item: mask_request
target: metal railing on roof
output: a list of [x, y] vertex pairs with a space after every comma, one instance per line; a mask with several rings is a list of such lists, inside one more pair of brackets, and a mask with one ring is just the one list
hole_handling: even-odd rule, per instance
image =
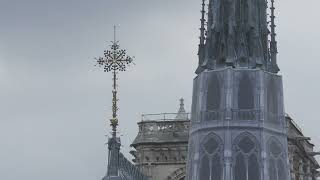
[[180, 121], [178, 120], [185, 121], [190, 120], [190, 113], [161, 113], [157, 114], [142, 114], [141, 119], [143, 122], [146, 121]]

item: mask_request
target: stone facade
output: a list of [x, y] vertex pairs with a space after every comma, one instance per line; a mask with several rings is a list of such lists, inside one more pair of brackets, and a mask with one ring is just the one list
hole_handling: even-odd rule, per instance
[[139, 131], [137, 136], [132, 145], [136, 150], [130, 153], [135, 157], [134, 161], [137, 167], [152, 180], [183, 180], [186, 173], [186, 168], [185, 168], [187, 156], [188, 137], [190, 120], [183, 107], [183, 101], [181, 101], [179, 112], [175, 114], [144, 115], [142, 121], [138, 123], [139, 127]]
[[314, 153], [314, 145], [310, 142], [310, 138], [303, 135], [302, 131], [296, 123], [288, 116], [286, 116], [288, 127], [288, 143], [289, 155], [290, 165], [291, 179], [294, 180], [316, 180], [319, 175], [320, 175], [318, 171], [320, 167], [317, 161], [314, 157], [316, 155], [320, 153]]
[[[139, 127], [143, 129], [143, 130], [139, 132], [139, 136], [134, 142], [132, 146], [137, 150], [131, 153], [135, 156], [134, 161], [136, 164], [144, 174], [153, 179], [170, 179], [179, 180], [185, 176], [185, 166], [187, 155], [187, 147], [188, 137], [187, 133], [189, 122], [187, 121], [179, 122], [173, 121], [168, 122], [143, 122], [139, 124]], [[155, 139], [144, 139], [144, 133], [148, 134], [147, 136], [153, 135]], [[168, 139], [157, 141], [158, 137], [163, 135]], [[154, 127], [158, 130], [151, 130], [150, 127]], [[177, 132], [181, 130], [186, 132], [185, 133]], [[160, 129], [164, 127], [167, 127], [167, 129]], [[184, 128], [178, 130], [175, 128]]]

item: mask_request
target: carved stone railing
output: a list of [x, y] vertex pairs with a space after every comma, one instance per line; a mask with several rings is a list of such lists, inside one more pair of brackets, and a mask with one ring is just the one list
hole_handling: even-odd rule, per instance
[[268, 121], [268, 123], [276, 125], [280, 124], [284, 126], [286, 126], [285, 116], [283, 115], [276, 114], [271, 112], [266, 112], [265, 117], [267, 123]]
[[133, 165], [130, 161], [126, 159], [124, 155], [121, 153], [119, 153], [119, 172], [121, 177], [126, 180], [148, 180], [148, 179], [145, 175], [141, 173], [137, 167]]
[[[259, 110], [248, 109], [232, 109], [231, 112], [232, 117], [230, 118], [233, 120], [259, 120], [261, 114]], [[225, 120], [226, 116], [226, 111], [224, 110], [208, 110], [210, 111], [205, 111], [201, 113], [201, 117], [202, 121], [222, 120]]]
[[[143, 114], [141, 117], [142, 121], [169, 121], [186, 120], [190, 120], [190, 113], [162, 113], [158, 114]], [[182, 117], [184, 118], [181, 118]]]
[[159, 135], [159, 133], [163, 133], [182, 132], [180, 133], [184, 132], [188, 133], [189, 127], [189, 121], [144, 121], [140, 123], [139, 124], [139, 133], [148, 134], [152, 134]]
[[209, 110], [211, 111], [206, 111], [201, 113], [201, 119], [204, 121], [219, 120], [223, 120], [225, 116], [225, 111], [223, 110]]
[[261, 112], [260, 110], [248, 109], [232, 109], [232, 119], [235, 120], [259, 120], [260, 118]]

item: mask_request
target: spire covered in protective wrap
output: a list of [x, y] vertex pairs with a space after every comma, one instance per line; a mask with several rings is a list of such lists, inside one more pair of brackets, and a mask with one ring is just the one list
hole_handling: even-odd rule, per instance
[[[196, 71], [197, 75], [204, 70], [208, 70], [229, 67], [237, 68], [260, 69], [276, 73], [279, 71], [276, 63], [276, 40], [271, 38], [275, 37], [274, 26], [274, 14], [271, 17], [271, 21], [273, 17], [273, 24], [270, 26], [273, 33], [269, 36], [270, 32], [268, 28], [267, 15], [267, 0], [210, 0], [208, 5], [207, 32], [205, 35], [204, 21], [205, 23], [204, 12], [204, 0], [202, 0], [202, 7], [201, 32], [199, 48], [199, 66]], [[275, 6], [272, 6], [272, 14]], [[269, 38], [272, 40], [269, 44]]]

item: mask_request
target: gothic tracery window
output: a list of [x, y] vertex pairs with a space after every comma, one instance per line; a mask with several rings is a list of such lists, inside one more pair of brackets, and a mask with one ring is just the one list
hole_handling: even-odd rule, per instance
[[284, 160], [284, 154], [283, 149], [280, 143], [276, 139], [272, 138], [273, 139], [269, 140], [268, 146], [269, 156], [269, 164], [268, 171], [269, 169], [270, 180], [283, 180], [287, 179], [287, 173], [285, 170], [285, 164], [283, 158]]
[[233, 180], [259, 180], [260, 178], [260, 167], [259, 158], [260, 150], [259, 146], [257, 142], [253, 136], [249, 134], [243, 134], [238, 137], [233, 145], [233, 157], [234, 165], [233, 167], [234, 171], [234, 175]]
[[213, 134], [211, 134], [206, 137], [202, 143], [202, 156], [200, 162], [199, 179], [204, 180], [222, 180], [222, 172], [223, 168], [222, 157], [223, 147], [222, 142], [219, 137]]

